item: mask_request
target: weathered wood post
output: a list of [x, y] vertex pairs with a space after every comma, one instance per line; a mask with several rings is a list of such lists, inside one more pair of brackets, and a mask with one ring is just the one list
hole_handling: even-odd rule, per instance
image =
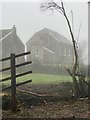
[[16, 111], [16, 75], [15, 62], [15, 54], [11, 54], [11, 108], [12, 112]]

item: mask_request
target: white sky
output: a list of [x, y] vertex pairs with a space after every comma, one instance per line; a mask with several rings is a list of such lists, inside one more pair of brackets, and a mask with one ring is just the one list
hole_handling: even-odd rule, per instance
[[[0, 18], [2, 17], [2, 25], [0, 22], [1, 29], [6, 28], [12, 28], [13, 25], [15, 25], [17, 29], [17, 33], [20, 38], [22, 42], [26, 43], [27, 40], [36, 32], [44, 28], [48, 28], [60, 33], [61, 34], [65, 36], [69, 39], [70, 39], [70, 36], [66, 22], [64, 18], [60, 13], [56, 12], [52, 13], [51, 11], [44, 12], [44, 13], [40, 11], [40, 2], [27, 2], [23, 1], [25, 2], [2, 2], [2, 11], [0, 11], [2, 14], [2, 16]], [[74, 24], [74, 32], [76, 37], [77, 37], [79, 26], [81, 21], [82, 25], [81, 26], [80, 36], [80, 40], [79, 41], [83, 40], [87, 40], [88, 38], [88, 3], [82, 2], [65, 2], [65, 6], [67, 11], [67, 13], [71, 21], [71, 9], [72, 9], [74, 16], [73, 14]], [[39, 0], [42, 1], [44, 0]]]

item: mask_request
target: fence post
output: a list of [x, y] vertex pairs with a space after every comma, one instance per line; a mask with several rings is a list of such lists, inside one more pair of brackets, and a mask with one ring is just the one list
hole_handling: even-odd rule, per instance
[[17, 105], [16, 100], [16, 75], [15, 62], [15, 54], [11, 54], [11, 108], [12, 112], [16, 111], [16, 106], [17, 108], [16, 103]]

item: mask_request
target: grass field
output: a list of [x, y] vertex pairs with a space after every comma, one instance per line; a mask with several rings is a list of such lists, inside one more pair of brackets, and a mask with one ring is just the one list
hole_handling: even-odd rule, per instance
[[[53, 83], [57, 84], [61, 82], [67, 82], [72, 81], [72, 78], [70, 76], [56, 75], [40, 74], [28, 74], [30, 75], [26, 75], [22, 77], [17, 78], [17, 83], [18, 83], [28, 80], [32, 80], [32, 83], [29, 84], [55, 84]], [[0, 75], [0, 80], [1, 78], [5, 78], [11, 75]], [[10, 84], [10, 80], [2, 83], [5, 85], [9, 85]]]

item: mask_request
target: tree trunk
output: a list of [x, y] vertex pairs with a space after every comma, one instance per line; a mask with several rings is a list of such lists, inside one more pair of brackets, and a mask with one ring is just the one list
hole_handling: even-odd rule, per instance
[[72, 75], [72, 77], [74, 85], [74, 94], [77, 99], [80, 95], [80, 91], [79, 86], [77, 81], [76, 74], [77, 67], [78, 57], [76, 47], [76, 43], [74, 39], [74, 36], [72, 32], [71, 26], [69, 20], [67, 16], [64, 8], [62, 4], [62, 6], [64, 11], [64, 15], [68, 25], [70, 33], [72, 40], [74, 50], [75, 60], [74, 59], [75, 62], [73, 66]]
[[78, 76], [79, 80], [80, 93], [81, 93], [80, 97], [85, 97], [87, 94], [86, 90], [87, 92], [86, 88], [87, 84], [83, 81], [85, 81], [85, 77], [83, 76]]

